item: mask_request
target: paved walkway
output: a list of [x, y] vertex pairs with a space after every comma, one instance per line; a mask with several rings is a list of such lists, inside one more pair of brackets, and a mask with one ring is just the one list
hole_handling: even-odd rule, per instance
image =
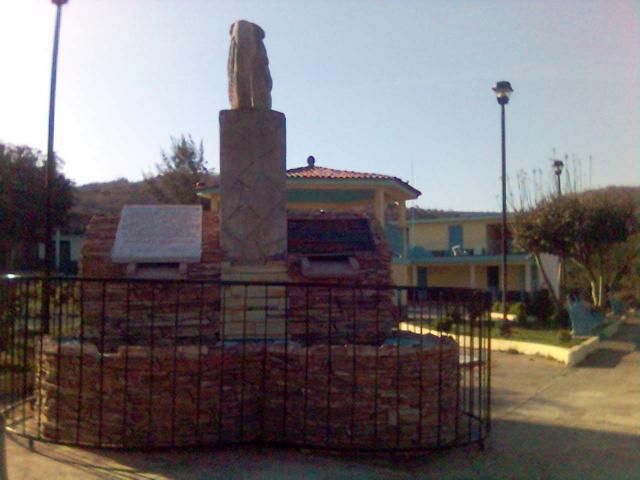
[[134, 479], [399, 479], [421, 478], [538, 479], [640, 479], [640, 317], [634, 317], [622, 326], [618, 334], [576, 368], [566, 369], [561, 364], [541, 358], [495, 353], [493, 371], [494, 433], [484, 453], [475, 447], [430, 453], [421, 459], [405, 461], [342, 459], [290, 450], [244, 448], [151, 453], [134, 453], [87, 450], [36, 443], [36, 452], [30, 452], [22, 439], [9, 437], [7, 443], [10, 480], [99, 478]]

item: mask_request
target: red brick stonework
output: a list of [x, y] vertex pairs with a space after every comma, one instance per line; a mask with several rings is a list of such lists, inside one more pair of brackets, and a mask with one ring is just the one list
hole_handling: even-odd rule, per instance
[[304, 277], [301, 270], [301, 261], [306, 254], [288, 253], [289, 277], [292, 283], [318, 282], [336, 287], [330, 289], [325, 287], [305, 288], [293, 286], [289, 288], [289, 304], [290, 334], [295, 338], [304, 337], [327, 340], [329, 336], [333, 342], [350, 342], [370, 344], [380, 343], [390, 334], [392, 326], [397, 324], [397, 308], [394, 308], [394, 290], [390, 288], [352, 288], [356, 286], [391, 286], [391, 260], [392, 254], [383, 231], [378, 222], [364, 214], [352, 212], [298, 212], [289, 212], [289, 219], [320, 219], [327, 220], [366, 219], [369, 223], [374, 245], [373, 251], [351, 251], [347, 252], [333, 251], [334, 254], [347, 253], [358, 262], [360, 269], [357, 277], [315, 280]]
[[[84, 338], [95, 340], [99, 348], [113, 349], [124, 343], [147, 344], [152, 340], [158, 344], [173, 343], [175, 338], [180, 343], [194, 343], [193, 337], [203, 334], [210, 338], [218, 328], [220, 295], [219, 288], [214, 282], [220, 278], [219, 217], [211, 212], [203, 212], [202, 233], [202, 256], [200, 262], [188, 264], [184, 280], [206, 280], [212, 282], [203, 286], [196, 283], [179, 285], [174, 282], [160, 283], [113, 282], [87, 281], [83, 283], [82, 301], [85, 330]], [[126, 280], [125, 266], [111, 262], [111, 255], [119, 220], [119, 216], [95, 215], [87, 228], [86, 239], [82, 248], [82, 260], [79, 272], [83, 277], [108, 280], [119, 279]]]
[[458, 345], [450, 338], [426, 336], [422, 340], [424, 349], [418, 345], [318, 345], [307, 348], [296, 343], [229, 342], [176, 348], [120, 347], [116, 353], [100, 354], [93, 344], [45, 342], [43, 361], [36, 382], [41, 394], [38, 400], [41, 404], [40, 432], [46, 439], [94, 446], [135, 447], [161, 447], [258, 441], [340, 449], [352, 447], [364, 449], [417, 448], [452, 442], [455, 437], [459, 395]]

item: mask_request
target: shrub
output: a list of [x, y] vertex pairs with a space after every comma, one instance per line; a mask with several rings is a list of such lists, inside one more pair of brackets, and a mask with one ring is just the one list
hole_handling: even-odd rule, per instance
[[536, 317], [538, 322], [544, 324], [548, 324], [554, 312], [554, 305], [547, 290], [541, 290], [533, 293], [528, 311], [528, 313]]
[[441, 319], [437, 321], [436, 325], [436, 329], [441, 332], [448, 333], [450, 332], [453, 324], [452, 320], [448, 319]]
[[511, 336], [512, 334], [512, 327], [509, 322], [502, 322], [499, 328], [501, 336], [506, 338]]
[[569, 328], [571, 324], [569, 314], [568, 312], [564, 307], [559, 310], [556, 308], [554, 311], [552, 319], [553, 324], [558, 326], [561, 328], [565, 329]]
[[515, 315], [518, 322], [524, 326], [527, 322], [527, 309], [525, 304], [521, 302], [516, 302], [509, 307], [509, 313]]
[[[497, 312], [501, 313], [502, 311], [502, 302], [500, 301], [495, 301], [492, 305], [492, 312]], [[509, 309], [509, 305], [507, 303], [507, 309]]]
[[462, 314], [457, 310], [454, 311], [447, 315], [446, 319], [451, 325], [458, 324], [462, 324], [463, 322]]
[[570, 331], [568, 330], [561, 330], [559, 333], [559, 339], [560, 343], [569, 343], [572, 339], [572, 335]]

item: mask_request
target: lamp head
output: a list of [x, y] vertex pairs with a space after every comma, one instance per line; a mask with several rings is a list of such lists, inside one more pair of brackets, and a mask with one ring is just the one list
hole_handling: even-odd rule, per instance
[[500, 105], [504, 105], [509, 102], [509, 98], [513, 90], [509, 81], [499, 81], [494, 85], [493, 90], [496, 94], [497, 100]]
[[562, 172], [564, 166], [564, 162], [561, 160], [556, 160], [558, 159], [554, 160], [552, 165], [554, 169], [555, 175], [559, 176], [563, 173]]
[[69, 2], [67, 1], [69, 0], [51, 0], [53, 4], [54, 4], [60, 7]]

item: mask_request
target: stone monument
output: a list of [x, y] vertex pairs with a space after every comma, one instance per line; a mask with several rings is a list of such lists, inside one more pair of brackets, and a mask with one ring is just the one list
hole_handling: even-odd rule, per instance
[[[231, 45], [228, 63], [230, 110], [220, 111], [220, 191], [221, 195], [220, 214], [220, 240], [222, 256], [221, 274], [223, 280], [232, 281], [279, 282], [288, 280], [286, 260], [287, 248], [286, 186], [286, 139], [284, 114], [271, 110], [271, 82], [266, 51], [263, 43], [264, 33], [261, 27], [241, 19], [230, 27]], [[247, 320], [247, 309], [250, 317], [251, 305], [244, 306], [246, 300], [244, 287], [228, 287], [223, 290], [223, 312], [226, 328], [225, 336], [232, 337], [241, 333], [236, 329], [241, 327], [247, 336], [264, 334], [263, 319]], [[275, 320], [283, 314], [284, 288], [269, 287], [269, 298], [273, 311], [269, 313], [269, 336], [278, 336], [279, 323]], [[256, 287], [256, 302], [264, 306], [264, 287]], [[245, 323], [234, 326], [235, 320]]]

